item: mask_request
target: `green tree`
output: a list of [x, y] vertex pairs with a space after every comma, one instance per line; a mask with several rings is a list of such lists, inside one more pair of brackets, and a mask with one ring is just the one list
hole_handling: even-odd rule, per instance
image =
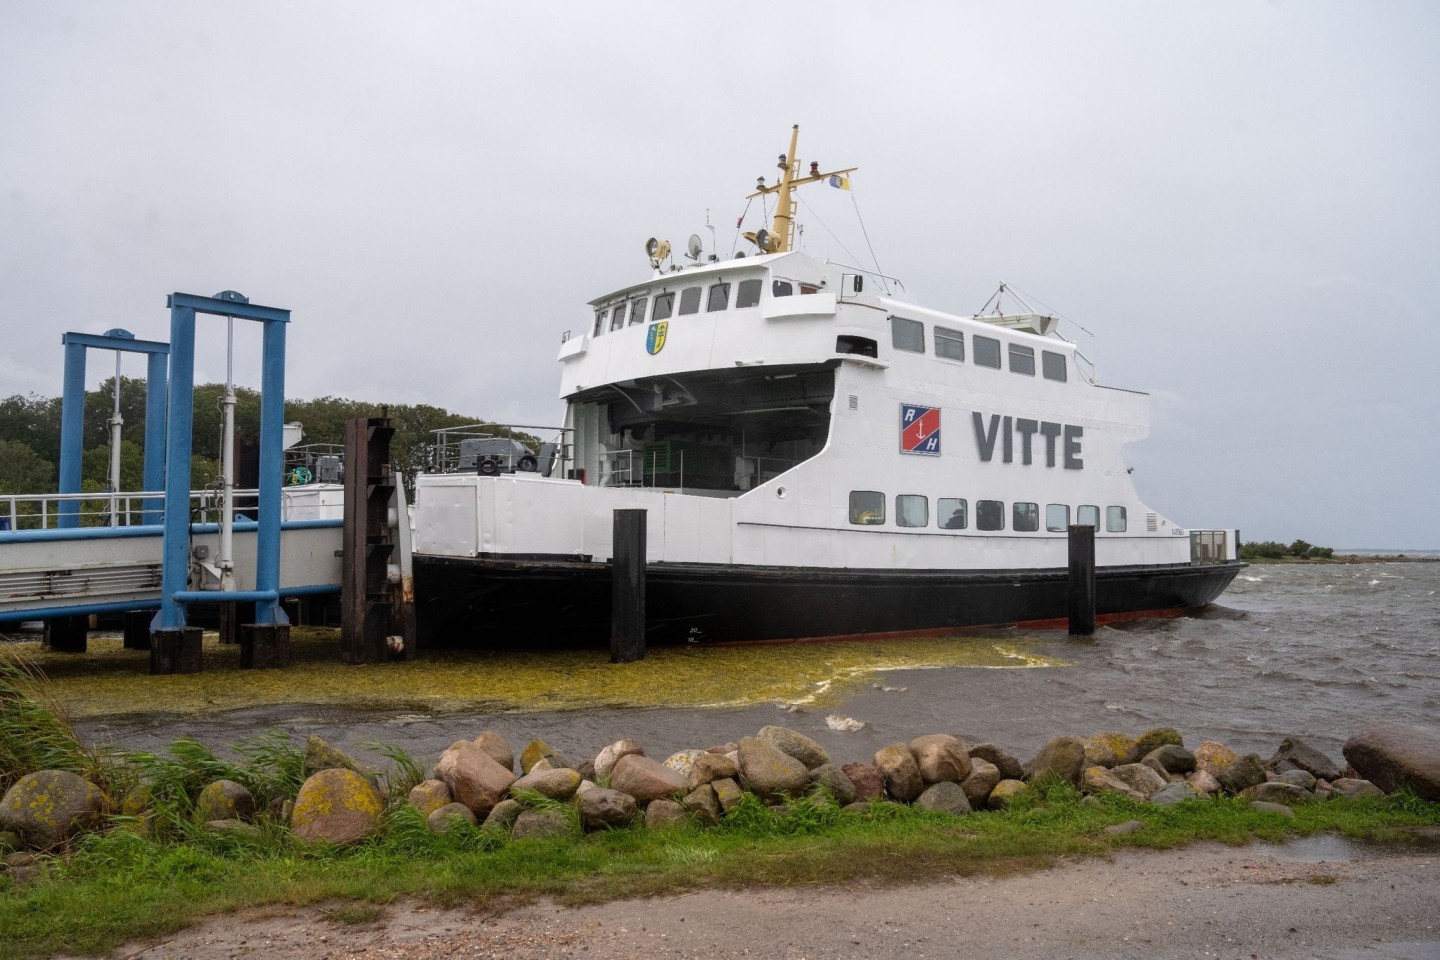
[[40, 456], [26, 443], [0, 439], [0, 494], [27, 494], [53, 492], [55, 488], [56, 468], [54, 464]]

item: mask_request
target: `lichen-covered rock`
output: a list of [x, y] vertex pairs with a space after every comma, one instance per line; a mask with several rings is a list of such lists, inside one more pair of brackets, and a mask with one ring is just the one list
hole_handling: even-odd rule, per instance
[[698, 786], [685, 795], [680, 802], [683, 807], [694, 815], [702, 824], [711, 825], [718, 823], [722, 813], [718, 798], [710, 784], [706, 783]]
[[612, 770], [610, 779], [611, 787], [633, 796], [638, 806], [643, 808], [655, 799], [672, 797], [687, 790], [688, 784], [686, 778], [666, 767], [659, 761], [636, 754], [629, 754], [619, 759]]
[[736, 780], [726, 778], [712, 782], [710, 786], [715, 793], [723, 813], [727, 814], [740, 804], [744, 794]]
[[1135, 752], [1135, 739], [1123, 733], [1111, 731], [1097, 733], [1084, 739], [1084, 764], [1087, 768], [1096, 766], [1108, 769], [1124, 763], [1130, 762]]
[[884, 797], [885, 791], [884, 777], [878, 768], [871, 764], [852, 762], [842, 765], [841, 769], [854, 785], [856, 796], [856, 802], [865, 803]]
[[234, 781], [221, 779], [207, 784], [200, 792], [195, 803], [194, 816], [195, 822], [203, 824], [213, 821], [230, 820], [248, 820], [254, 817], [256, 810], [256, 802], [250, 791], [244, 786]]
[[960, 783], [970, 772], [971, 760], [965, 747], [958, 738], [944, 733], [917, 737], [910, 742], [909, 747], [919, 769], [922, 780], [927, 785], [942, 782]]
[[1291, 805], [1312, 802], [1317, 799], [1311, 792], [1293, 784], [1277, 780], [1254, 785], [1246, 788], [1238, 794], [1240, 799], [1254, 801], [1267, 801]]
[[990, 809], [1000, 810], [1008, 808], [1015, 799], [1026, 792], [1028, 788], [1024, 782], [1017, 779], [1005, 778], [1000, 781], [990, 793], [987, 803]]
[[1257, 754], [1248, 754], [1238, 758], [1215, 776], [1223, 788], [1229, 794], [1238, 794], [1246, 788], [1267, 781], [1266, 772]]
[[462, 825], [474, 825], [478, 822], [475, 815], [466, 805], [456, 802], [451, 802], [442, 805], [429, 812], [427, 816], [427, 824], [432, 833], [443, 834]]
[[976, 809], [985, 809], [990, 793], [1002, 778], [999, 769], [994, 763], [972, 756], [970, 774], [960, 783], [972, 807]]
[[237, 818], [223, 818], [203, 822], [202, 827], [207, 833], [251, 840], [260, 838], [262, 834], [261, 828], [253, 823], [246, 822]]
[[1238, 758], [1237, 753], [1217, 741], [1205, 740], [1193, 751], [1196, 761], [1196, 769], [1218, 779], [1218, 775]]
[[757, 735], [757, 739], [767, 742], [789, 756], [799, 761], [809, 770], [832, 762], [828, 752], [819, 744], [809, 737], [792, 729], [771, 725], [762, 728]]
[[490, 810], [482, 823], [483, 828], [494, 832], [508, 833], [519, 815], [525, 810], [525, 806], [515, 799], [507, 798], [495, 804]]
[[568, 800], [574, 796], [581, 782], [581, 777], [576, 771], [566, 768], [539, 769], [538, 763], [530, 773], [514, 781], [510, 788], [512, 793], [523, 790], [535, 792], [549, 799], [563, 801]]
[[943, 812], [958, 816], [968, 815], [973, 811], [965, 793], [958, 783], [951, 781], [938, 781], [925, 789], [915, 801], [914, 805], [922, 809]]
[[739, 764], [733, 759], [727, 756], [706, 751], [694, 762], [689, 775], [689, 783], [696, 787], [722, 779], [739, 779]]
[[1158, 806], [1172, 806], [1192, 799], [1205, 799], [1204, 795], [1188, 782], [1184, 781], [1170, 782], [1150, 796], [1150, 802]]
[[365, 839], [377, 831], [385, 803], [374, 786], [356, 771], [343, 768], [329, 768], [313, 774], [305, 781], [296, 797], [290, 820], [292, 830], [299, 839], [309, 842], [323, 841], [342, 845]]
[[1110, 773], [1137, 791], [1146, 799], [1166, 785], [1167, 781], [1152, 769], [1140, 763], [1121, 764], [1112, 769]]
[[565, 811], [551, 808], [523, 810], [515, 820], [511, 828], [511, 835], [515, 840], [561, 838], [574, 835], [577, 831], [576, 824]]
[[1198, 770], [1186, 775], [1186, 781], [1197, 790], [1208, 795], [1214, 795], [1220, 793], [1223, 789], [1217, 778], [1209, 772]]
[[1314, 791], [1319, 781], [1314, 775], [1303, 769], [1293, 768], [1277, 774], [1278, 781], [1292, 784], [1309, 791]]
[[478, 818], [486, 816], [494, 805], [503, 799], [516, 778], [512, 770], [499, 764], [484, 748], [472, 741], [457, 741], [441, 755], [436, 765], [436, 776], [448, 786], [455, 801], [463, 803], [473, 811]]
[[454, 802], [450, 789], [443, 781], [436, 779], [431, 779], [422, 782], [411, 789], [408, 795], [409, 802], [427, 817], [437, 809]]
[[1440, 801], [1440, 727], [1412, 725], [1389, 721], [1371, 721], [1344, 744], [1343, 755], [1355, 771], [1387, 793], [1406, 787], [1425, 800]]
[[[741, 781], [744, 786], [762, 798], [768, 800], [802, 795], [809, 783], [809, 771], [804, 762], [783, 751], [771, 741], [753, 737], [745, 737], [740, 741], [737, 753]], [[781, 730], [784, 728], [765, 728], [773, 730]]]
[[1040, 751], [1025, 767], [1027, 778], [1032, 781], [1048, 776], [1077, 785], [1084, 770], [1084, 743], [1074, 736], [1062, 736], [1051, 740], [1042, 747]]
[[303, 765], [303, 773], [306, 778], [323, 769], [350, 769], [359, 772], [360, 768], [353, 759], [320, 736], [312, 734], [307, 739], [304, 752]]
[[513, 772], [515, 764], [515, 757], [513, 749], [505, 738], [499, 734], [492, 731], [484, 731], [472, 741], [488, 754], [499, 765], [505, 769]]
[[705, 751], [697, 749], [689, 749], [676, 752], [664, 761], [663, 765], [679, 774], [689, 782], [696, 762], [699, 757], [707, 756]]
[[1332, 791], [1336, 795], [1351, 799], [1358, 799], [1370, 797], [1380, 797], [1385, 795], [1383, 790], [1367, 779], [1349, 778], [1339, 778], [1331, 784]]
[[646, 808], [644, 816], [644, 824], [647, 829], [659, 829], [684, 825], [687, 819], [687, 808], [674, 800], [658, 799], [651, 802]]
[[809, 771], [809, 777], [812, 788], [820, 790], [838, 805], [843, 807], [856, 801], [858, 795], [855, 785], [839, 766], [832, 763], [822, 765]]
[[595, 776], [602, 779], [609, 776], [615, 764], [623, 757], [629, 755], [644, 755], [643, 747], [636, 741], [632, 739], [622, 739], [607, 746], [598, 753], [594, 761]]
[[1017, 757], [992, 743], [984, 742], [971, 746], [968, 751], [972, 759], [982, 759], [995, 765], [1000, 772], [1002, 779], [1023, 780], [1024, 776], [1023, 766]]
[[104, 809], [105, 798], [98, 788], [81, 777], [68, 771], [46, 770], [25, 775], [15, 782], [0, 801], [0, 829], [15, 831], [29, 848], [45, 850], [57, 847], [76, 833], [95, 825]]
[[1165, 745], [1183, 746], [1183, 739], [1179, 731], [1168, 727], [1161, 727], [1148, 730], [1136, 738], [1134, 751], [1132, 755], [1132, 762], [1136, 762], [1159, 747]]
[[543, 740], [537, 739], [531, 741], [523, 750], [520, 756], [520, 763], [522, 774], [529, 774], [533, 766], [542, 759], [546, 759], [550, 761], [552, 767], [569, 767], [570, 765], [561, 754]]
[[892, 799], [905, 803], [913, 802], [923, 791], [925, 785], [918, 766], [907, 744], [897, 743], [880, 748], [874, 756], [874, 765], [879, 770], [884, 781], [887, 795]]
[[1080, 787], [1090, 793], [1116, 793], [1127, 797], [1138, 802], [1143, 802], [1147, 799], [1145, 795], [1114, 774], [1112, 770], [1099, 765], [1087, 767], [1082, 774]]
[[1318, 779], [1334, 780], [1343, 776], [1343, 771], [1322, 752], [1297, 737], [1285, 737], [1265, 766], [1280, 774], [1290, 770], [1303, 770]]
[[1185, 775], [1195, 770], [1197, 765], [1194, 753], [1181, 746], [1170, 744], [1164, 744], [1144, 756], [1140, 762], [1163, 775]]
[[1293, 818], [1295, 814], [1292, 808], [1288, 805], [1271, 801], [1257, 800], [1252, 801], [1248, 804], [1251, 808], [1260, 811], [1278, 814], [1284, 817]]
[[625, 827], [635, 818], [638, 808], [634, 797], [615, 789], [596, 787], [578, 795], [577, 804], [583, 826], [590, 830]]

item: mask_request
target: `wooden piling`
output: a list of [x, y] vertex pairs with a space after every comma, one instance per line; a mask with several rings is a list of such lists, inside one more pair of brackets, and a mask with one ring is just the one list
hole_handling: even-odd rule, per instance
[[124, 615], [124, 631], [123, 648], [130, 650], [147, 650], [151, 649], [150, 625], [155, 616], [154, 610], [140, 610], [138, 611], [127, 611]]
[[155, 675], [201, 673], [203, 665], [202, 630], [199, 626], [155, 630], [152, 634], [150, 674]]
[[44, 643], [53, 651], [71, 653], [87, 653], [89, 619], [88, 615], [78, 615], [53, 618], [44, 620]]
[[1073, 636], [1089, 636], [1095, 632], [1096, 600], [1094, 527], [1089, 525], [1071, 525], [1068, 529], [1069, 568], [1068, 573], [1068, 601], [1069, 633]]
[[642, 660], [645, 655], [645, 625], [646, 511], [642, 509], [618, 509], [613, 511], [612, 592], [611, 663], [624, 663]]

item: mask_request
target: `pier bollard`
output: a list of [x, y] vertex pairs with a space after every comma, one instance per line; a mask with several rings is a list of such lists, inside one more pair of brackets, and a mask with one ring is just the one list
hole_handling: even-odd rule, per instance
[[243, 669], [270, 669], [287, 667], [291, 664], [292, 651], [290, 639], [290, 624], [242, 624], [239, 628], [239, 641], [241, 649], [240, 664]]
[[646, 543], [646, 511], [642, 509], [618, 509], [613, 511], [612, 588], [611, 663], [637, 662], [645, 656], [646, 598], [645, 593]]
[[44, 620], [44, 643], [53, 651], [71, 653], [83, 653], [87, 652], [89, 616], [81, 615], [55, 618]]
[[1094, 527], [1089, 525], [1071, 525], [1068, 529], [1069, 566], [1068, 571], [1068, 605], [1069, 633], [1073, 636], [1088, 636], [1094, 634], [1096, 613], [1096, 599]]
[[124, 616], [123, 648], [129, 650], [149, 650], [151, 646], [150, 625], [155, 615], [153, 611], [145, 610], [138, 611], [127, 611]]
[[155, 675], [200, 673], [203, 667], [202, 640], [203, 632], [200, 627], [184, 627], [180, 628], [158, 629], [152, 632], [150, 674]]

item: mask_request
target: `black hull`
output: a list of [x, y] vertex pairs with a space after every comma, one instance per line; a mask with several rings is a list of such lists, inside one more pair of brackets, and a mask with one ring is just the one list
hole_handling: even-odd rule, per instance
[[[906, 633], [1022, 623], [1061, 622], [1067, 617], [1067, 570], [926, 571], [848, 570], [651, 564], [646, 571], [647, 643], [750, 641]], [[476, 646], [518, 648], [542, 645], [608, 645], [610, 632], [611, 580], [608, 565], [557, 560], [452, 559], [417, 555], [414, 559], [416, 609], [420, 643], [430, 646]], [[1096, 613], [1100, 620], [1172, 614], [1212, 603], [1245, 565], [1231, 562], [1220, 564], [1098, 568], [1096, 575]]]

